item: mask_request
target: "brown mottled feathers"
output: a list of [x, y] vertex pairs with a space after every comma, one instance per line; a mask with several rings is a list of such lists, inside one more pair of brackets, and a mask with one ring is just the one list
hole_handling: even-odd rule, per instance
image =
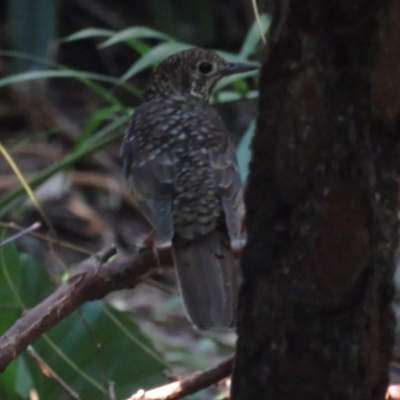
[[219, 116], [209, 104], [198, 99], [187, 99], [179, 95], [165, 98], [161, 109], [156, 114], [152, 102], [144, 103], [136, 111], [129, 129], [135, 131], [136, 135], [125, 139], [122, 150], [125, 174], [129, 184], [147, 218], [166, 240], [171, 240], [175, 231], [184, 238], [191, 239], [196, 238], [196, 233], [205, 234], [215, 228], [217, 220], [221, 213], [221, 200], [231, 238], [237, 238], [240, 232], [240, 219], [237, 214], [243, 209], [240, 177], [238, 171], [235, 153]]
[[240, 234], [243, 209], [242, 190], [235, 153], [226, 129], [219, 116], [208, 102], [211, 90], [216, 81], [236, 68], [238, 64], [229, 64], [212, 52], [201, 50], [189, 50], [177, 54], [164, 61], [154, 72], [144, 96], [144, 103], [136, 109], [123, 141], [122, 155], [125, 174], [130, 187], [146, 217], [157, 230], [161, 241], [172, 240], [174, 258], [180, 287], [189, 317], [198, 328], [207, 329], [218, 327], [228, 328], [234, 326], [237, 297], [237, 282], [230, 242]]

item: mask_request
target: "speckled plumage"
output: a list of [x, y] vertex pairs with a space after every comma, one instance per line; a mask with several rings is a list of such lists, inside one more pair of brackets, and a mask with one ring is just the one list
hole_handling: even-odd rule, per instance
[[144, 103], [136, 109], [123, 141], [122, 150], [124, 169], [129, 185], [146, 217], [158, 231], [159, 239], [163, 241], [172, 240], [174, 258], [181, 290], [189, 317], [198, 328], [205, 329], [216, 327], [233, 327], [235, 318], [237, 290], [236, 275], [229, 241], [239, 236], [243, 211], [242, 189], [234, 150], [225, 127], [218, 114], [208, 102], [212, 87], [222, 76], [255, 68], [247, 65], [228, 64], [216, 54], [207, 50], [193, 49], [173, 55], [160, 64], [153, 73], [143, 97]]

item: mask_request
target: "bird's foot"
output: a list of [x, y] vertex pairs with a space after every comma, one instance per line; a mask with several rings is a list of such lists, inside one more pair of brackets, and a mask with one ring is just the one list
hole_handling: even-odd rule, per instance
[[161, 263], [160, 264], [160, 259], [159, 254], [157, 248], [155, 244], [154, 238], [157, 232], [157, 230], [156, 229], [152, 229], [152, 230], [144, 241], [144, 245], [148, 248], [150, 248], [155, 259], [157, 264], [157, 267], [160, 267]]

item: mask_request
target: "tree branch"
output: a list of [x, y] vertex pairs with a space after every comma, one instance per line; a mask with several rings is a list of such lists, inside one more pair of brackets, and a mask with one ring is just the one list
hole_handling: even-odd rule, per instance
[[217, 366], [202, 372], [197, 372], [183, 379], [161, 387], [147, 391], [140, 390], [134, 395], [127, 400], [175, 400], [180, 399], [187, 395], [192, 394], [210, 386], [229, 376], [232, 372], [234, 360], [234, 355], [232, 355]]
[[[76, 269], [71, 277], [48, 297], [36, 306], [25, 313], [0, 339], [0, 372], [4, 371], [8, 364], [29, 345], [54, 326], [61, 321], [86, 302], [100, 299], [113, 291], [135, 287], [140, 281], [159, 266], [171, 266], [173, 262], [170, 247], [157, 249], [157, 253], [148, 248], [141, 249], [134, 255], [123, 260], [107, 261], [115, 252], [114, 248], [104, 250], [82, 262]], [[243, 242], [234, 245], [233, 250], [236, 257], [241, 253]]]
[[[123, 260], [118, 260], [108, 263], [107, 261], [113, 251], [108, 250], [89, 258], [81, 263], [71, 277], [46, 299], [36, 306], [25, 313], [0, 339], [0, 372], [4, 370], [13, 359], [31, 343], [86, 302], [102, 298], [112, 291], [121, 289], [134, 287], [144, 275], [149, 274], [158, 264], [152, 249], [141, 249], [135, 255]], [[159, 250], [159, 257], [161, 265], [172, 265], [171, 253], [169, 248]]]

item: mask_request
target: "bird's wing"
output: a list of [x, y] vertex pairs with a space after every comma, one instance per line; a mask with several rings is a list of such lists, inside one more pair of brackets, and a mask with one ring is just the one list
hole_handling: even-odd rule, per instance
[[229, 235], [232, 240], [239, 238], [242, 226], [242, 222], [244, 215], [243, 190], [237, 162], [235, 150], [232, 144], [228, 143], [227, 147], [222, 152], [220, 149], [211, 151], [210, 154], [211, 165], [213, 169], [218, 194], [222, 200], [222, 204], [225, 215], [225, 219]]
[[[130, 189], [134, 195], [144, 215], [152, 225], [159, 232], [158, 240], [163, 241], [171, 240], [173, 236], [173, 225], [171, 209], [171, 203], [175, 188], [175, 176], [176, 164], [178, 160], [172, 150], [161, 150], [157, 144], [151, 145], [151, 133], [147, 127], [135, 120], [134, 116], [123, 141], [121, 151], [124, 172]], [[142, 143], [147, 137], [148, 145]]]

